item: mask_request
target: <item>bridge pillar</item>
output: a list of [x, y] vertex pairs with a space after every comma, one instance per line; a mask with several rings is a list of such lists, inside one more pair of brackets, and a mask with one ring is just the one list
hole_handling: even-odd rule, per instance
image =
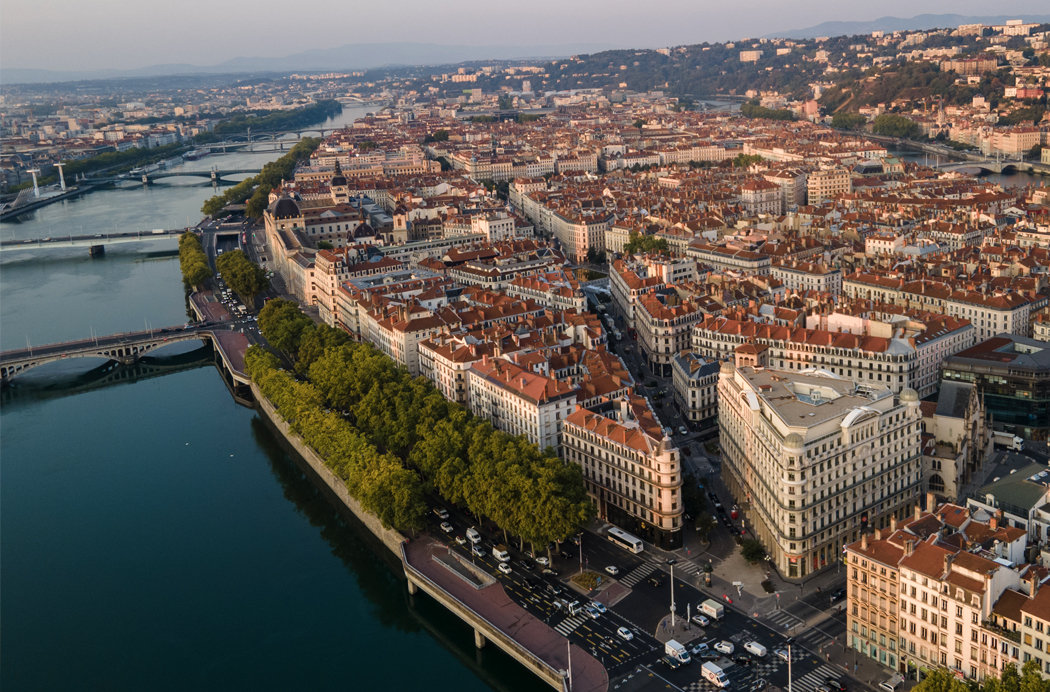
[[410, 579], [408, 581], [408, 591], [410, 595], [416, 595], [419, 591], [419, 587]]
[[475, 627], [474, 632], [475, 645], [477, 649], [483, 649], [486, 645], [487, 641], [482, 633]]
[[89, 253], [91, 257], [99, 257], [104, 256], [105, 252], [104, 245], [93, 245], [89, 247]]

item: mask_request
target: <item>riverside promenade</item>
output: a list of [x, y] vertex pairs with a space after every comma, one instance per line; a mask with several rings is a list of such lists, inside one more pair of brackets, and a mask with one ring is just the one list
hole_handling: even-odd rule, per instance
[[[572, 676], [571, 688], [565, 674], [570, 656], [568, 640], [511, 600], [501, 584], [495, 579], [479, 579], [476, 575], [448, 566], [448, 550], [425, 534], [411, 540], [395, 530], [383, 526], [377, 517], [369, 513], [348, 493], [345, 483], [323, 463], [323, 459], [294, 433], [254, 382], [251, 387], [257, 410], [297, 454], [315, 480], [330, 491], [329, 499], [351, 513], [402, 562], [411, 595], [423, 590], [475, 630], [475, 643], [480, 648], [492, 642], [553, 688], [567, 692], [608, 692], [609, 686], [608, 675], [603, 665], [589, 653], [574, 645], [571, 650]], [[444, 563], [434, 558], [439, 554], [445, 557]]]
[[[534, 671], [555, 688], [570, 689], [560, 673], [568, 669], [570, 653], [567, 639], [513, 601], [498, 580], [490, 579], [483, 586], [449, 568], [441, 558], [447, 554], [447, 547], [426, 537], [403, 544], [403, 557], [412, 593], [418, 588], [423, 590], [475, 627], [476, 644], [483, 647], [488, 640], [498, 645], [514, 658]], [[575, 692], [606, 692], [609, 688], [608, 674], [600, 662], [588, 652], [575, 645], [571, 645], [571, 689]]]

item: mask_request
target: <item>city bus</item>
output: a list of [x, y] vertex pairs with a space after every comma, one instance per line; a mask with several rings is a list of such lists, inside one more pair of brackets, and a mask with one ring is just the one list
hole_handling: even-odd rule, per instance
[[610, 541], [633, 553], [641, 553], [644, 549], [644, 545], [642, 540], [616, 527], [610, 527], [607, 532], [607, 536]]

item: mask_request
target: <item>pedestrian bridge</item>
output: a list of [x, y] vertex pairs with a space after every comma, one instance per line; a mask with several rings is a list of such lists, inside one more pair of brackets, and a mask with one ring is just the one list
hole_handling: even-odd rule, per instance
[[204, 323], [121, 333], [113, 335], [25, 348], [0, 352], [0, 382], [6, 383], [16, 376], [36, 367], [59, 361], [75, 358], [93, 358], [130, 364], [153, 352], [175, 343], [193, 340], [203, 340], [210, 341], [223, 358], [224, 362], [236, 382], [247, 384], [251, 382], [247, 376], [233, 368], [227, 356], [222, 350], [217, 335], [232, 328], [218, 323]]

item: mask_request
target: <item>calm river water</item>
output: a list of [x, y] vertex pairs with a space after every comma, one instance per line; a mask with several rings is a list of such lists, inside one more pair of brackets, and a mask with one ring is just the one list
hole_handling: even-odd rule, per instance
[[[218, 373], [199, 351], [168, 360], [183, 364], [168, 374], [90, 388], [79, 374], [99, 363], [78, 360], [33, 371], [3, 392], [0, 401], [0, 558], [3, 564], [0, 685], [4, 690], [334, 690], [534, 690], [538, 680], [492, 646], [476, 651], [471, 630], [425, 596], [409, 597], [399, 572], [367, 534], [339, 515], [290, 458], [255, 413], [234, 403]], [[91, 259], [83, 249], [5, 255], [0, 263], [0, 349], [133, 329], [184, 323], [188, 315], [176, 258], [169, 256], [174, 244], [113, 246], [104, 258]], [[96, 232], [193, 224], [212, 186], [179, 182], [96, 192], [42, 209], [0, 227], [4, 239]], [[197, 165], [234, 168], [239, 158], [260, 165], [270, 156], [247, 154], [201, 160]], [[364, 112], [347, 109], [339, 119], [345, 123]]]

